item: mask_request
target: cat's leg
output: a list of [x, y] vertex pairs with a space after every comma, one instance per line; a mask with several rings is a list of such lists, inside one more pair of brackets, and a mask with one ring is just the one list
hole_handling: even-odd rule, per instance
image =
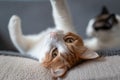
[[30, 40], [29, 40], [22, 34], [21, 25], [21, 21], [19, 17], [15, 15], [13, 15], [10, 19], [8, 26], [8, 28], [10, 36], [11, 39], [16, 48], [22, 53], [26, 53], [29, 49], [30, 47], [29, 42], [30, 44]]
[[56, 28], [60, 30], [63, 30], [67, 32], [72, 31], [70, 32], [75, 32], [75, 29], [73, 28], [75, 28], [72, 21], [71, 16], [67, 7], [66, 1], [64, 0], [50, 0], [52, 6], [53, 12], [53, 16]]

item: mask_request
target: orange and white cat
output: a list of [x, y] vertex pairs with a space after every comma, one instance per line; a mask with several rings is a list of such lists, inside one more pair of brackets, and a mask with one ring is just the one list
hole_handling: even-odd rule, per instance
[[97, 53], [90, 50], [85, 47], [84, 46], [82, 39], [77, 35], [74, 29], [74, 25], [72, 23], [71, 17], [66, 7], [65, 0], [50, 0], [52, 6], [53, 12], [53, 16], [55, 24], [55, 27], [51, 28], [49, 28], [38, 34], [32, 35], [23, 35], [22, 31], [21, 30], [21, 21], [19, 17], [15, 15], [12, 16], [9, 22], [9, 27], [8, 25], [9, 31], [9, 33], [12, 41], [15, 46], [20, 52], [21, 53], [30, 55], [38, 59], [41, 64], [46, 67], [50, 69], [54, 77], [58, 77], [62, 76], [72, 67], [79, 63], [81, 60], [86, 59], [93, 59], [98, 57], [99, 56]]

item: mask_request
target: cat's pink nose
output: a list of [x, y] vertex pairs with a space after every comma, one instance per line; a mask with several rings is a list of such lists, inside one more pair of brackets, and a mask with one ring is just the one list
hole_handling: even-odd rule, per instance
[[50, 37], [53, 38], [57, 38], [57, 33], [55, 32], [50, 32]]

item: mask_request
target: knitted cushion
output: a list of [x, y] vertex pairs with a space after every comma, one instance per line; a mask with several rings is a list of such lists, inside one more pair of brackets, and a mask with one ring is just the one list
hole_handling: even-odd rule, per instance
[[[39, 62], [35, 60], [29, 59], [27, 59], [31, 57], [24, 58], [21, 58], [24, 57], [22, 56], [20, 55], [21, 57], [16, 57], [15, 56], [15, 54], [11, 52], [10, 54], [14, 55], [14, 56], [2, 56], [1, 54], [0, 59], [0, 80], [52, 80], [52, 78], [50, 74], [50, 71], [41, 66]], [[98, 60], [93, 60], [85, 62], [77, 66], [70, 70], [66, 76], [64, 76], [66, 77], [60, 80], [120, 80], [120, 56], [110, 56], [108, 57], [102, 58]], [[16, 53], [17, 55], [17, 56], [20, 54]], [[7, 54], [10, 52], [6, 53]], [[1, 53], [2, 55], [2, 52]], [[27, 56], [24, 56], [25, 57]]]

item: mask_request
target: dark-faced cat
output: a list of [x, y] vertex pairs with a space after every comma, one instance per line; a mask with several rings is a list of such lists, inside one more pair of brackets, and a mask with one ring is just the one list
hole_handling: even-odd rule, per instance
[[111, 14], [105, 6], [102, 8], [102, 9], [101, 13], [94, 18], [90, 20], [87, 27], [86, 32], [88, 36], [93, 37], [90, 39], [88, 39], [84, 41], [86, 47], [87, 47], [94, 50], [98, 50], [107, 48], [111, 48], [118, 47], [120, 46], [120, 41], [119, 43], [120, 39], [120, 16], [116, 14], [112, 13]]
[[85, 47], [81, 38], [76, 33], [73, 26], [72, 21], [69, 14], [65, 4], [65, 0], [50, 0], [52, 6], [53, 12], [53, 16], [55, 24], [55, 26], [54, 28], [50, 28], [39, 33], [40, 34], [30, 35], [23, 35], [21, 28], [21, 21], [19, 17], [15, 15], [12, 16], [9, 22], [9, 27], [8, 25], [10, 37], [15, 47], [21, 52], [19, 53], [28, 54], [38, 59], [41, 64], [47, 68], [51, 70], [52, 75], [55, 77], [60, 77], [64, 75], [68, 70], [79, 62], [84, 59], [94, 59], [98, 57], [99, 56], [96, 52], [92, 51]]

